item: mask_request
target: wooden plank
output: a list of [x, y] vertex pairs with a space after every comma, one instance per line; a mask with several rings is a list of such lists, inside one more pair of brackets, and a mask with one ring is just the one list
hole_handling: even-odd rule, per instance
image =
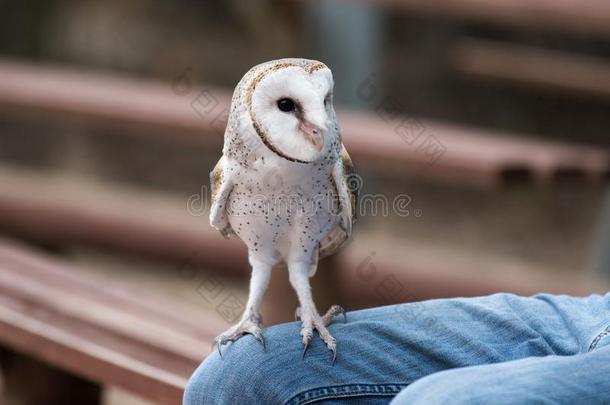
[[467, 76], [483, 80], [519, 85], [523, 88], [541, 90], [553, 93], [563, 93], [571, 96], [592, 97], [602, 99], [610, 99], [610, 61], [602, 58], [559, 51], [554, 51], [528, 46], [511, 44], [494, 41], [471, 39], [463, 39], [456, 44], [451, 51], [453, 65], [457, 71]]
[[17, 311], [0, 304], [0, 340], [15, 350], [45, 361], [74, 373], [96, 381], [118, 386], [136, 393], [160, 403], [176, 405], [180, 403], [186, 379], [137, 361], [120, 353], [112, 351], [64, 330], [54, 327], [52, 323], [42, 322], [31, 315]]
[[[554, 178], [553, 174], [566, 168], [583, 173], [584, 178], [600, 179], [608, 172], [610, 165], [610, 151], [532, 140], [510, 134], [427, 121], [418, 122], [418, 134], [406, 134], [397, 128], [409, 118], [401, 115], [386, 117], [392, 114], [365, 114], [339, 109], [338, 114], [344, 141], [356, 163], [388, 166], [414, 176], [422, 176], [481, 186], [493, 186], [501, 183], [503, 173], [518, 168], [531, 172], [533, 178], [543, 181]], [[15, 114], [22, 114], [47, 112], [54, 116], [86, 119], [98, 125], [111, 126], [135, 130], [133, 134], [181, 137], [186, 141], [201, 142], [220, 150], [225, 117], [221, 114], [229, 105], [229, 92], [203, 85], [195, 86], [188, 96], [174, 93], [170, 83], [139, 80], [99, 73], [83, 72], [65, 68], [33, 66], [4, 60], [0, 62], [0, 108]], [[209, 114], [198, 114], [191, 104], [204, 88], [216, 105]]]
[[593, 34], [603, 36], [610, 36], [610, 3], [604, 0], [587, 0], [583, 1], [573, 0], [496, 0], [492, 1], [484, 0], [349, 0], [342, 0], [347, 3], [363, 3], [372, 7], [381, 7], [388, 10], [396, 10], [433, 16], [446, 16], [484, 23], [503, 24], [520, 28], [526, 28], [532, 30], [549, 30], [579, 34]]
[[163, 297], [151, 294], [140, 289], [129, 288], [89, 274], [84, 274], [71, 266], [47, 255], [34, 254], [23, 246], [0, 237], [0, 265], [8, 272], [16, 272], [18, 276], [27, 277], [25, 281], [30, 280], [26, 288], [52, 288], [63, 294], [69, 294], [76, 300], [88, 300], [90, 305], [101, 305], [106, 308], [121, 312], [125, 308], [129, 308], [129, 315], [153, 325], [158, 324], [178, 330], [196, 340], [211, 341], [225, 326], [223, 322], [208, 320], [204, 322], [200, 321], [203, 316], [199, 311]]
[[212, 86], [198, 87], [193, 89], [191, 98], [173, 92], [171, 83], [143, 80], [130, 77], [85, 71], [50, 65], [45, 67], [5, 60], [0, 63], [0, 104], [15, 111], [32, 110], [36, 112], [48, 112], [74, 118], [83, 118], [104, 125], [150, 130], [155, 133], [162, 130], [171, 131], [171, 136], [180, 136], [185, 134], [206, 140], [211, 132], [218, 142], [221, 134], [214, 125], [215, 114], [196, 114], [190, 102], [204, 90], [208, 91], [218, 104], [215, 113], [220, 113], [230, 100], [230, 93]]
[[35, 198], [3, 192], [0, 201], [0, 226], [6, 231], [37, 240], [65, 243], [84, 243], [175, 260], [181, 263], [186, 263], [191, 261], [195, 264], [202, 263], [213, 268], [243, 275], [249, 269], [244, 245], [236, 240], [226, 241], [215, 232], [198, 232], [189, 227], [157, 221], [154, 217], [146, 218], [106, 209], [101, 205], [92, 205], [80, 204], [78, 198], [70, 202], [58, 202], [42, 198]]
[[[341, 123], [348, 149], [367, 150], [367, 156], [362, 158], [364, 162], [385, 160], [386, 164], [402, 160], [404, 172], [413, 175], [430, 175], [456, 183], [489, 186], [497, 186], [502, 184], [503, 174], [515, 169], [521, 169], [530, 173], [533, 181], [552, 182], [563, 171], [568, 170], [581, 173], [581, 181], [599, 181], [610, 172], [610, 150], [523, 138], [507, 133], [496, 132], [492, 134], [484, 130], [469, 127], [429, 122], [422, 122], [426, 134], [432, 135], [441, 142], [446, 151], [440, 159], [432, 164], [424, 152], [420, 149], [409, 146], [394, 132], [394, 128], [382, 120], [359, 114], [343, 112]], [[376, 133], [379, 137], [370, 137]]]
[[[169, 354], [180, 361], [173, 362], [178, 368], [184, 370], [180, 366], [187, 365], [189, 369], [208, 354], [209, 348], [206, 344], [211, 338], [204, 340], [189, 336], [182, 330], [169, 328], [165, 325], [144, 320], [132, 313], [129, 306], [123, 306], [123, 310], [109, 307], [100, 303], [96, 299], [77, 296], [62, 289], [52, 288], [42, 280], [18, 274], [20, 267], [12, 269], [2, 266], [3, 272], [0, 276], [0, 292], [5, 296], [18, 297], [21, 302], [42, 307], [47, 310], [62, 314], [66, 319], [84, 323], [94, 328], [104, 330], [110, 330], [124, 338], [120, 343], [128, 339], [140, 346], [146, 346], [154, 356], [149, 356], [150, 362], [158, 359], [157, 353]], [[164, 359], [164, 364], [158, 364], [159, 368], [165, 364], [168, 369], [172, 369], [172, 364], [167, 364]]]

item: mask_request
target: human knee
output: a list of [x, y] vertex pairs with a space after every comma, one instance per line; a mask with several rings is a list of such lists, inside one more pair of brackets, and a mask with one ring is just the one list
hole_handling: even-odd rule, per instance
[[260, 362], [258, 353], [263, 351], [261, 346], [250, 336], [245, 336], [236, 343], [223, 347], [223, 357], [221, 357], [215, 349], [198, 368], [190, 378], [185, 388], [183, 400], [183, 405], [200, 405], [230, 403], [227, 399], [239, 398], [242, 392], [241, 380], [248, 380], [255, 371], [253, 365]]
[[251, 335], [245, 335], [235, 342], [222, 347], [222, 358], [215, 349], [197, 369], [190, 378], [185, 388], [183, 400], [183, 405], [198, 405], [240, 403], [264, 403], [274, 393], [268, 392], [274, 385], [268, 383], [282, 374], [281, 370], [283, 361], [281, 355], [272, 355], [269, 346], [272, 341], [274, 347], [281, 343], [285, 333], [283, 328], [273, 327], [263, 331], [267, 344], [267, 350], [264, 349], [262, 344]]

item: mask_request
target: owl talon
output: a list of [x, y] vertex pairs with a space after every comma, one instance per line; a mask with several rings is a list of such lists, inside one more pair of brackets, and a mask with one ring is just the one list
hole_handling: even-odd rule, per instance
[[230, 338], [222, 335], [217, 337], [214, 340], [213, 346], [216, 346], [219, 354], [222, 359], [223, 355], [221, 349], [222, 346], [229, 342], [232, 342], [238, 339], [233, 340]]
[[218, 341], [218, 338], [216, 338], [212, 344], [212, 349], [213, 351], [215, 346], [216, 347], [218, 351], [220, 357], [223, 358], [223, 356], [221, 350], [221, 346]]
[[264, 352], [266, 349], [266, 342], [262, 333], [261, 328], [260, 316], [259, 316], [253, 314], [243, 320], [238, 324], [234, 326], [224, 333], [214, 339], [214, 345], [216, 345], [221, 359], [223, 356], [221, 349], [222, 346], [230, 342], [235, 342], [243, 336], [247, 334], [251, 334], [258, 341], [262, 344]]
[[306, 342], [308, 343], [304, 343], [304, 348], [302, 354], [302, 359], [304, 359], [307, 351], [309, 347], [309, 341]]
[[344, 321], [345, 322], [347, 322], [347, 317], [346, 312], [341, 306], [337, 305], [332, 305], [326, 313], [322, 318], [326, 326], [330, 324], [335, 316], [340, 314], [343, 315]]
[[262, 344], [263, 348], [263, 349], [266, 353], [266, 342], [262, 333], [259, 329], [258, 331], [255, 331], [252, 333], [255, 338]]
[[[309, 346], [313, 336], [313, 329], [312, 327], [303, 325], [301, 330], [302, 342], [304, 347], [303, 349], [302, 358], [304, 359], [307, 352], [309, 348]], [[300, 308], [297, 308], [297, 312], [299, 312], [299, 317], [300, 315]]]
[[343, 314], [345, 318], [345, 312], [341, 306], [333, 305], [322, 318], [315, 310], [311, 311], [305, 311], [301, 308], [297, 308], [295, 316], [300, 317], [302, 321], [301, 335], [303, 338], [303, 342], [304, 348], [302, 357], [304, 358], [307, 351], [313, 335], [313, 330], [317, 330], [320, 337], [324, 342], [332, 354], [332, 363], [335, 363], [337, 355], [336, 341], [326, 328], [327, 325], [331, 323], [334, 316], [338, 314]]

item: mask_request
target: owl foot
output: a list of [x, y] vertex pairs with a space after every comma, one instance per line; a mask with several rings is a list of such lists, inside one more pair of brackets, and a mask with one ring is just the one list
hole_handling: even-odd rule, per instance
[[217, 348], [220, 356], [222, 357], [221, 347], [230, 342], [234, 342], [246, 334], [251, 334], [263, 345], [263, 349], [266, 350], [266, 344], [261, 330], [262, 322], [261, 317], [255, 314], [251, 314], [249, 317], [245, 318], [225, 332], [214, 339], [214, 344]]
[[333, 305], [326, 313], [324, 316], [320, 316], [315, 309], [304, 311], [300, 307], [296, 309], [295, 316], [296, 318], [300, 318], [302, 322], [301, 332], [302, 340], [304, 348], [303, 353], [303, 359], [308, 349], [313, 335], [313, 329], [317, 330], [321, 338], [333, 355], [332, 360], [333, 364], [335, 364], [337, 352], [335, 339], [329, 332], [326, 327], [328, 325], [332, 322], [333, 318], [338, 314], [342, 314], [345, 322], [347, 319], [346, 314], [343, 308], [337, 305]]

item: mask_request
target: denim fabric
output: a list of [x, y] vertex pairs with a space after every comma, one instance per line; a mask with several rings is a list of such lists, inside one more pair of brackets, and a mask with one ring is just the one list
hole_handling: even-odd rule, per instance
[[193, 374], [185, 391], [184, 404], [388, 404], [479, 404], [565, 403], [610, 404], [610, 294], [580, 298], [565, 296], [539, 295], [527, 298], [506, 294], [496, 294], [489, 297], [445, 299], [368, 309], [349, 313], [347, 324], [338, 318], [328, 329], [338, 341], [338, 358], [333, 367], [330, 353], [316, 336], [303, 360], [298, 321], [264, 329], [267, 351], [250, 335], [223, 349], [224, 358], [212, 353]]

